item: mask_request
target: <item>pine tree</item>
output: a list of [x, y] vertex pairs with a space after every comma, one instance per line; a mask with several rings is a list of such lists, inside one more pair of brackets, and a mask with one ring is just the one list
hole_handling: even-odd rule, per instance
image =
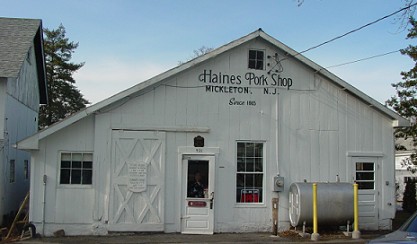
[[78, 47], [78, 43], [70, 42], [66, 35], [65, 27], [61, 24], [57, 29], [53, 30], [44, 29], [44, 48], [46, 71], [48, 94], [48, 104], [40, 107], [39, 118], [39, 128], [41, 129], [46, 127], [76, 112], [85, 107], [89, 103], [75, 86], [75, 79], [71, 76], [85, 64], [83, 63], [76, 63], [70, 62], [74, 50]]
[[[387, 101], [387, 105], [391, 106], [397, 113], [411, 121], [411, 126], [409, 127], [397, 128], [395, 136], [398, 138], [413, 139], [414, 146], [417, 146], [417, 98], [417, 46], [410, 45], [406, 48], [401, 50], [401, 53], [410, 57], [414, 62], [414, 66], [408, 71], [401, 72], [402, 77], [402, 81], [392, 85], [396, 90], [396, 95]], [[412, 18], [409, 21], [411, 27], [407, 36], [407, 39], [412, 39], [417, 38], [417, 21]], [[417, 158], [415, 152], [411, 157], [411, 161], [415, 164], [417, 164]], [[411, 148], [400, 148], [397, 144], [397, 149], [402, 150], [411, 150]]]

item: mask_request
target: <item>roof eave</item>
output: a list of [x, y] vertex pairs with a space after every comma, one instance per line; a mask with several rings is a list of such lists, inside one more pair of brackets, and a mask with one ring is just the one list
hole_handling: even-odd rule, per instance
[[38, 77], [38, 81], [40, 104], [47, 104], [48, 102], [47, 83], [46, 74], [45, 61], [43, 45], [43, 32], [42, 21], [40, 20], [39, 28], [38, 29], [34, 39], [35, 54], [36, 60]]

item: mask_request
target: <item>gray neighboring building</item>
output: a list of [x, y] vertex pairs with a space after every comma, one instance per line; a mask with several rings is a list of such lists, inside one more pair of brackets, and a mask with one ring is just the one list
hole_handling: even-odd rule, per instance
[[43, 39], [42, 24], [41, 20], [29, 19], [0, 18], [0, 225], [2, 224], [6, 216], [13, 212], [17, 211], [21, 202], [29, 189], [29, 184], [30, 154], [26, 152], [20, 151], [13, 147], [16, 142], [36, 133], [38, 129], [38, 120], [39, 104], [47, 104], [47, 92], [44, 57], [43, 50]]

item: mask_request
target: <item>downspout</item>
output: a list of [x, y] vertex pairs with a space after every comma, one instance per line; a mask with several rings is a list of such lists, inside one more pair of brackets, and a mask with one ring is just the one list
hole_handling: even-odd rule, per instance
[[46, 185], [47, 177], [45, 173], [43, 176], [43, 193], [42, 210], [42, 236], [46, 235], [45, 234], [45, 213], [46, 197]]
[[[46, 184], [47, 180], [46, 169], [46, 149], [44, 152], [44, 159], [43, 179], [42, 177], [43, 185], [42, 202], [42, 236], [46, 235], [45, 234], [45, 215], [46, 197]], [[45, 145], [45, 149], [47, 148]]]
[[275, 123], [276, 141], [276, 161], [277, 171], [277, 175], [280, 175], [279, 170], [279, 124], [278, 126], [279, 118], [279, 114], [278, 116], [279, 110], [279, 96], [280, 95], [276, 96], [276, 116]]

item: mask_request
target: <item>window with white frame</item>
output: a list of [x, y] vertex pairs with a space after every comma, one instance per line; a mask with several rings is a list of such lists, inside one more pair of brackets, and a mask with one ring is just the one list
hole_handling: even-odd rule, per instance
[[264, 68], [264, 62], [265, 58], [264, 51], [262, 50], [249, 50], [248, 61], [248, 68], [251, 69], [263, 70]]
[[264, 144], [261, 142], [237, 142], [237, 161], [236, 184], [236, 203], [263, 203], [263, 197], [264, 165]]
[[91, 153], [84, 153], [67, 152], [61, 153], [60, 172], [60, 184], [65, 185], [92, 185], [93, 154]]
[[29, 162], [28, 160], [24, 160], [24, 178], [25, 180], [29, 179]]
[[14, 183], [15, 181], [15, 161], [13, 158], [11, 161], [10, 159], [9, 166], [9, 183]]

